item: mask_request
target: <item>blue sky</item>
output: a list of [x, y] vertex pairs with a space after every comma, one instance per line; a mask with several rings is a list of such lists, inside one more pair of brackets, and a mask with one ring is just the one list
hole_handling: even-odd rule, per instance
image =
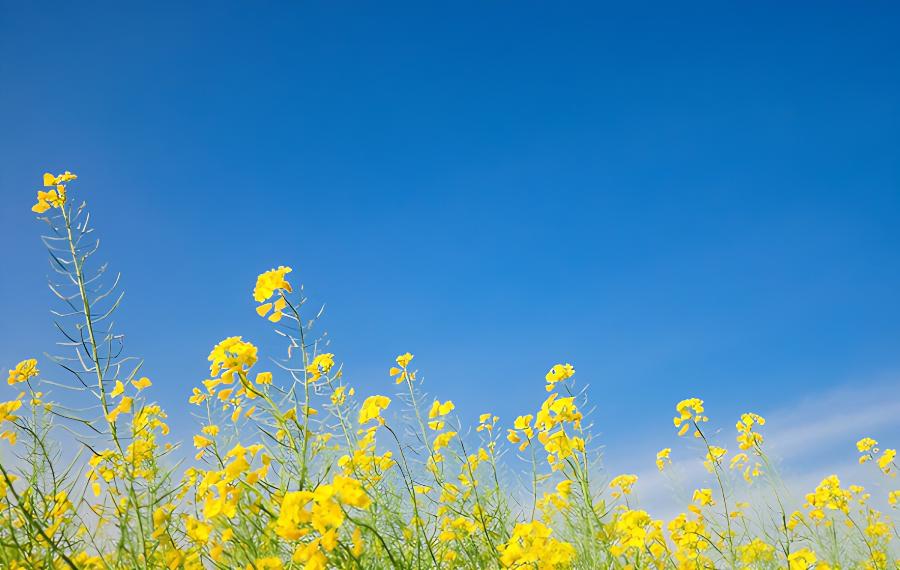
[[[78, 172], [73, 192], [89, 201], [103, 243], [102, 256], [123, 273], [127, 297], [118, 319], [132, 353], [141, 356], [179, 432], [193, 429], [184, 415], [189, 388], [205, 378], [208, 349], [224, 336], [240, 334], [280, 357], [277, 339], [254, 313], [250, 291], [257, 272], [282, 264], [292, 265], [314, 303], [327, 303], [325, 323], [350, 381], [364, 394], [393, 389], [385, 371], [396, 353], [412, 351], [431, 391], [455, 400], [466, 418], [491, 409], [507, 420], [538, 405], [545, 369], [559, 361], [574, 363], [580, 379], [591, 383], [599, 430], [610, 455], [671, 443], [671, 409], [682, 397], [704, 396], [714, 420], [727, 429], [741, 410], [781, 413], [822, 400], [841, 407], [833, 394], [870, 394], [859, 406], [899, 401], [900, 337], [900, 95], [898, 9], [895, 3], [649, 3], [628, 7], [592, 2], [378, 2], [160, 2], [16, 3], [0, 0], [0, 240], [3, 250], [1, 366], [53, 349], [46, 261], [30, 206], [44, 170]], [[883, 438], [900, 436], [896, 419], [875, 426]], [[834, 450], [852, 459], [853, 447]]]

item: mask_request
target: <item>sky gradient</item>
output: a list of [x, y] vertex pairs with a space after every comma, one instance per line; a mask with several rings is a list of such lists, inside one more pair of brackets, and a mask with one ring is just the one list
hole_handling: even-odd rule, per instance
[[[46, 259], [30, 207], [44, 170], [77, 172], [70, 191], [89, 202], [103, 244], [100, 256], [122, 273], [127, 296], [118, 318], [130, 352], [141, 357], [178, 434], [191, 433], [185, 398], [206, 375], [208, 350], [225, 336], [241, 335], [280, 357], [279, 340], [255, 314], [250, 292], [259, 271], [290, 264], [315, 305], [328, 304], [323, 322], [349, 380], [363, 395], [394, 389], [386, 371], [396, 353], [412, 351], [429, 391], [454, 400], [465, 419], [490, 409], [506, 420], [533, 409], [544, 396], [542, 375], [555, 362], [571, 362], [592, 388], [596, 424], [611, 457], [638, 453], [652, 468], [652, 449], [673, 444], [671, 418], [676, 400], [703, 396], [714, 422], [728, 430], [742, 410], [783, 415], [799, 405], [827, 416], [841, 410], [843, 393], [895, 410], [900, 397], [900, 223], [900, 9], [896, 3], [650, 3], [630, 8], [599, 3], [482, 2], [428, 3], [273, 2], [19, 3], [0, 0], [0, 240], [3, 250], [1, 366], [54, 349]], [[870, 435], [900, 444], [897, 415], [887, 414]], [[842, 443], [834, 452], [852, 461], [854, 450]]]

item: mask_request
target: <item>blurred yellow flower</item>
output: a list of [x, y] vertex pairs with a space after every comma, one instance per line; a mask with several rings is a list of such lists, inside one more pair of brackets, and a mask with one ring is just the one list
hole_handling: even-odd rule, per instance
[[661, 473], [664, 469], [666, 464], [671, 463], [670, 456], [671, 452], [671, 448], [665, 448], [656, 453], [656, 466]]
[[401, 355], [396, 358], [397, 364], [402, 368], [406, 368], [415, 356], [408, 352]]
[[131, 412], [133, 399], [127, 396], [123, 396], [115, 408], [114, 408], [107, 414], [106, 418], [109, 423], [114, 423], [120, 414]]
[[617, 498], [623, 495], [627, 495], [631, 494], [633, 485], [637, 482], [638, 478], [636, 475], [630, 474], [623, 474], [615, 477], [610, 481], [609, 486], [610, 489], [615, 489], [615, 491], [611, 493], [612, 498]]
[[807, 570], [815, 564], [817, 560], [817, 558], [814, 552], [808, 548], [803, 548], [790, 553], [787, 558], [789, 570]]
[[145, 388], [152, 386], [152, 382], [147, 377], [143, 377], [138, 380], [131, 382], [138, 390], [142, 390]]
[[39, 372], [36, 359], [27, 359], [18, 363], [13, 369], [9, 370], [8, 384], [11, 385], [27, 381], [31, 378], [37, 376]]

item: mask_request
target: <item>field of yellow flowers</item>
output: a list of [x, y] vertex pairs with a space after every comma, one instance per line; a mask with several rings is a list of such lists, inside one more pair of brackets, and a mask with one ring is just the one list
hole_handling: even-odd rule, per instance
[[[876, 502], [896, 508], [900, 490], [874, 499], [863, 488], [826, 475], [798, 511], [788, 508], [778, 476], [764, 449], [764, 417], [749, 412], [737, 419], [736, 432], [715, 429], [700, 398], [687, 398], [674, 406], [673, 430], [699, 444], [701, 462], [715, 485], [695, 489], [691, 503], [669, 521], [632, 507], [641, 485], [634, 474], [605, 477], [596, 467], [597, 445], [584, 423], [588, 392], [576, 386], [574, 366], [554, 363], [544, 375], [547, 397], [535, 409], [508, 422], [485, 412], [471, 431], [456, 419], [453, 402], [425, 396], [409, 352], [396, 357], [384, 376], [385, 392], [360, 401], [314, 330], [318, 314], [307, 309], [286, 265], [260, 273], [252, 293], [255, 309], [285, 341], [288, 358], [270, 370], [261, 369], [257, 346], [239, 336], [225, 338], [208, 353], [209, 373], [185, 396], [203, 419], [190, 443], [169, 442], [166, 411], [154, 400], [152, 380], [140, 374], [141, 362], [124, 353], [121, 336], [108, 323], [123, 296], [95, 258], [97, 246], [86, 205], [69, 186], [75, 174], [46, 174], [32, 210], [49, 226], [44, 238], [56, 276], [50, 283], [63, 353], [44, 362], [27, 357], [9, 371], [10, 400], [0, 402], [0, 497], [0, 568], [136, 569], [141, 568], [305, 569], [346, 568], [440, 568], [639, 569], [757, 568], [761, 569], [896, 568], [897, 527], [892, 517], [873, 508]], [[895, 452], [866, 437], [858, 442], [859, 459], [891, 478], [896, 472]], [[768, 493], [767, 518], [753, 516], [741, 490], [751, 485]], [[40, 367], [61, 367], [72, 381], [66, 385], [43, 380]], [[667, 470], [673, 449], [665, 448], [655, 456], [659, 471]], [[62, 442], [72, 442], [78, 452], [62, 454]], [[181, 447], [193, 450], [187, 463], [180, 462]], [[398, 407], [409, 420], [393, 423]]]

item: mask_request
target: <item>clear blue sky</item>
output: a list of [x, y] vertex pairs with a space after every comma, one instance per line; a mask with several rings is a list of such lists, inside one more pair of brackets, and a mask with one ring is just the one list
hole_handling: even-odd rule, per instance
[[492, 409], [508, 420], [538, 404], [545, 370], [558, 361], [571, 362], [592, 388], [600, 430], [613, 451], [640, 439], [670, 437], [672, 405], [684, 396], [703, 396], [720, 425], [729, 428], [738, 411], [782, 409], [830, 390], [878, 385], [896, 402], [900, 364], [900, 11], [896, 3], [643, 3], [630, 8], [596, 2], [91, 2], [41, 3], [0, 0], [0, 240], [2, 251], [0, 366], [53, 349], [46, 260], [30, 208], [44, 170], [78, 172], [73, 192], [90, 202], [103, 243], [102, 256], [123, 273], [128, 296], [118, 319], [132, 353], [145, 357], [160, 399], [179, 417], [190, 389], [205, 377], [209, 348], [224, 336], [240, 334], [280, 356], [277, 339], [254, 313], [250, 292], [257, 272], [282, 264], [292, 265], [315, 303], [328, 303], [325, 323], [350, 381], [364, 393], [393, 390], [385, 371], [396, 353], [412, 350], [432, 392], [454, 399], [467, 417]]

